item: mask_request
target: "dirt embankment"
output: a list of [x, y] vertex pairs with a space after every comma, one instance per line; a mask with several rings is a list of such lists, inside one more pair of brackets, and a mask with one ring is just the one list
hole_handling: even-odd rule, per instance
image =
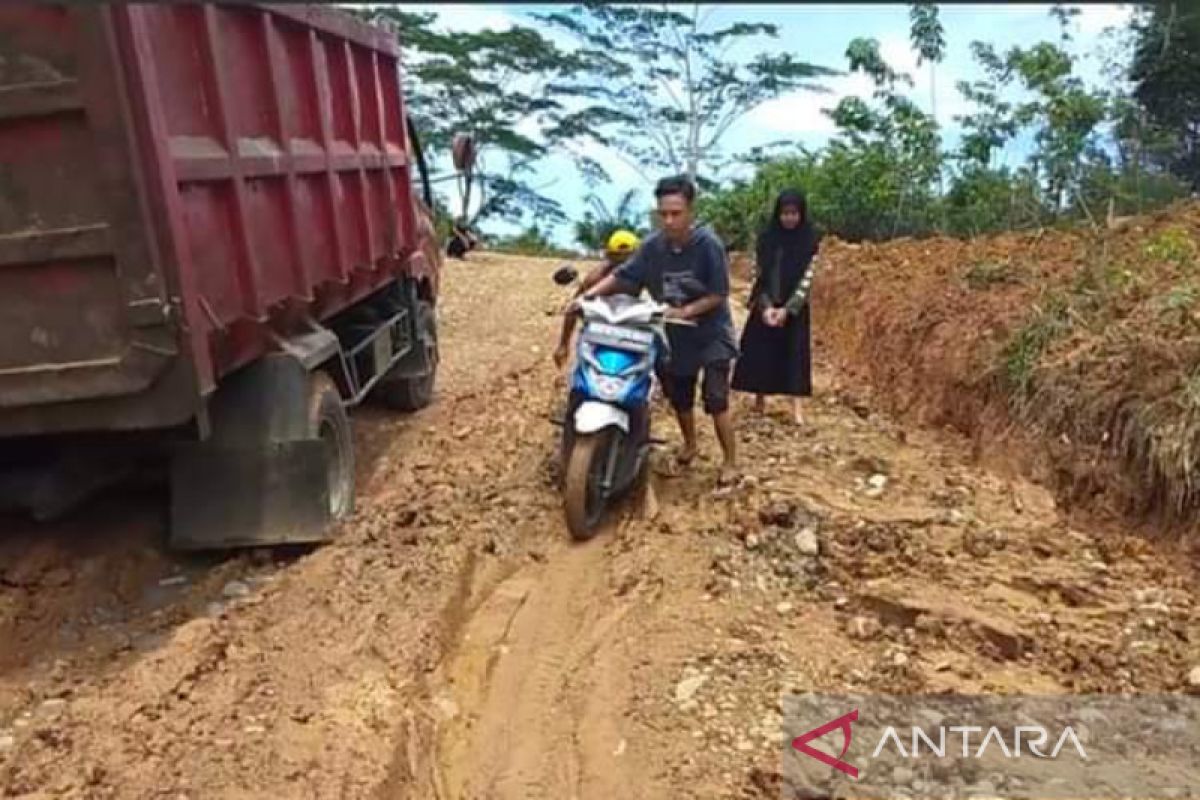
[[873, 245], [827, 244], [814, 298], [816, 346], [835, 363], [837, 379], [845, 388], [870, 391], [874, 404], [917, 424], [952, 428], [973, 438], [977, 453], [991, 463], [1008, 462], [1051, 488], [1065, 508], [1183, 531], [1193, 542], [1200, 499], [1197, 465], [1200, 451], [1200, 207], [1192, 202], [1103, 231], [1041, 231], [961, 241], [940, 238]]

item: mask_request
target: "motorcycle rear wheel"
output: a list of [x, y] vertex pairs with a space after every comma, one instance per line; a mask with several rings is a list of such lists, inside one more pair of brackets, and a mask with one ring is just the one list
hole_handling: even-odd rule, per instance
[[564, 497], [567, 526], [572, 538], [578, 541], [585, 541], [595, 536], [606, 509], [606, 500], [602, 493], [602, 484], [610, 446], [613, 441], [611, 428], [596, 433], [576, 435], [569, 455], [564, 482]]

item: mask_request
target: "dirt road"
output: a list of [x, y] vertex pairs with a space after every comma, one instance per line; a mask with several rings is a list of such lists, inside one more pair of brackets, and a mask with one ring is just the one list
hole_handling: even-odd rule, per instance
[[[51, 530], [3, 519], [0, 549], [0, 795], [20, 797], [374, 798], [465, 799], [776, 797], [781, 694], [794, 690], [1059, 692], [1180, 689], [1200, 659], [1200, 630], [1191, 575], [1169, 547], [1105, 530], [1072, 530], [1044, 491], [1022, 481], [979, 471], [959, 441], [904, 429], [876, 415], [822, 375], [807, 429], [793, 428], [781, 407], [758, 419], [738, 407], [748, 477], [735, 490], [716, 490], [716, 444], [706, 430], [703, 458], [687, 476], [654, 478], [655, 504], [632, 507], [597, 540], [581, 547], [568, 543], [547, 468], [557, 432], [546, 420], [559, 395], [550, 358], [561, 292], [548, 278], [555, 264], [482, 255], [450, 266], [441, 318], [444, 366], [436, 407], [408, 418], [367, 409], [355, 417], [361, 448], [361, 509], [334, 545], [313, 551], [182, 559], [162, 554], [162, 497], [113, 495]], [[674, 427], [660, 414], [656, 432], [674, 441]]]

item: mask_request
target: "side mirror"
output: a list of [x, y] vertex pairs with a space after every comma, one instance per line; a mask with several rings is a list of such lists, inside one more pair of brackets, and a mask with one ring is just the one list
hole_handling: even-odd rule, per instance
[[454, 136], [452, 143], [452, 159], [455, 170], [465, 174], [471, 172], [476, 162], [477, 154], [474, 140], [469, 134], [459, 133]]
[[578, 272], [575, 268], [568, 264], [560, 267], [553, 275], [553, 279], [556, 284], [560, 286], [567, 286], [574, 282], [578, 277]]

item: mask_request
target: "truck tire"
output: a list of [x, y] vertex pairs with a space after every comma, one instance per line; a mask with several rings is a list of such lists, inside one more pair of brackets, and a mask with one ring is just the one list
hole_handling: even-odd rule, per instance
[[328, 481], [330, 516], [335, 521], [345, 520], [354, 511], [355, 489], [355, 469], [354, 446], [349, 418], [343, 405], [336, 385], [326, 373], [318, 372], [313, 375], [310, 385], [308, 403], [308, 419], [310, 435], [324, 443], [328, 457]]
[[387, 408], [404, 412], [413, 412], [429, 406], [433, 399], [438, 361], [438, 351], [436, 313], [431, 303], [419, 299], [416, 310], [417, 348], [425, 348], [419, 357], [424, 369], [418, 374], [412, 374], [403, 362], [393, 367], [394, 374], [387, 375], [379, 382], [378, 395]]

